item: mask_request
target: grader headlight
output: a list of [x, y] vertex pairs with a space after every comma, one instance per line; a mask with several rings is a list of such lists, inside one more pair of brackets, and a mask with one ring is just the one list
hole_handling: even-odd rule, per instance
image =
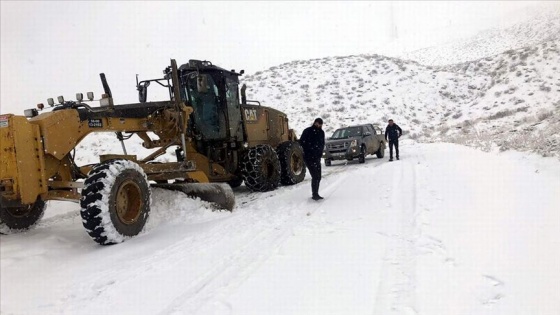
[[32, 118], [38, 115], [38, 110], [34, 108], [30, 109], [28, 109], [24, 110], [24, 113], [25, 117], [30, 118]]

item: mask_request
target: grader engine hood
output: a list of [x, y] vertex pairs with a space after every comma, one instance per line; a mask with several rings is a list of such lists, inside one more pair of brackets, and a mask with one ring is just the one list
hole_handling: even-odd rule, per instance
[[241, 107], [243, 121], [244, 119], [245, 132], [247, 136], [247, 141], [250, 147], [260, 144], [269, 144], [275, 147], [281, 143], [288, 140], [290, 135], [287, 116], [283, 113], [277, 110], [268, 107], [257, 105], [248, 105], [244, 104]]

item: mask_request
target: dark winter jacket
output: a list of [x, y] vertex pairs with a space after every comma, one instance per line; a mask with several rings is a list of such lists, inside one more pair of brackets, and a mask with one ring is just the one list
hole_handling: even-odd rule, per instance
[[402, 129], [395, 123], [392, 124], [394, 125], [387, 125], [385, 132], [385, 139], [391, 141], [397, 141], [398, 139], [402, 134]]
[[323, 151], [325, 143], [325, 135], [323, 130], [314, 126], [312, 126], [305, 129], [302, 134], [300, 141], [302, 147], [304, 152], [304, 158], [307, 160], [319, 160], [322, 156]]

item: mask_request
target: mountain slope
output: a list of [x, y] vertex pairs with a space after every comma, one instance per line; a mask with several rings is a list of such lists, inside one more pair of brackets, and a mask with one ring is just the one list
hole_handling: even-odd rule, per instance
[[560, 38], [560, 3], [556, 2], [547, 2], [536, 6], [526, 13], [528, 17], [520, 22], [514, 24], [508, 27], [491, 29], [481, 32], [475, 36], [470, 38], [455, 41], [442, 45], [422, 49], [400, 55], [397, 57], [408, 60], [413, 60], [426, 65], [445, 65], [474, 60], [497, 54], [507, 50], [522, 48], [528, 46], [532, 46], [543, 42]]
[[[470, 62], [440, 67], [427, 66], [414, 62], [376, 55], [363, 55], [317, 59], [287, 63], [242, 78], [248, 87], [248, 97], [287, 112], [292, 124], [299, 132], [311, 123], [316, 116], [325, 118], [327, 134], [344, 125], [370, 122], [384, 125], [388, 118], [392, 118], [407, 131], [408, 136], [424, 140], [453, 141], [469, 144], [466, 138], [475, 137], [487, 147], [499, 140], [505, 133], [523, 131], [526, 137], [536, 137], [549, 133], [553, 140], [549, 145], [542, 148], [528, 142], [518, 146], [511, 143], [504, 145], [522, 149], [535, 150], [543, 154], [558, 155], [558, 113], [560, 106], [560, 59], [560, 40], [550, 40], [540, 44], [509, 51]], [[483, 140], [480, 136], [481, 132], [486, 135]]]

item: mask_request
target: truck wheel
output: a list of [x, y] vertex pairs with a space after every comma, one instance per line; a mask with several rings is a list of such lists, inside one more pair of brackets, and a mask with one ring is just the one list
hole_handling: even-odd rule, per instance
[[325, 166], [331, 166], [332, 165], [332, 161], [329, 159], [325, 159], [324, 163], [325, 161]]
[[383, 159], [384, 155], [385, 147], [381, 145], [379, 149], [376, 153], [377, 158], [381, 159], [382, 157]]
[[362, 146], [360, 150], [360, 153], [358, 159], [360, 164], [361, 163], [365, 163], [365, 161], [366, 151], [367, 151], [365, 146]]
[[280, 180], [283, 185], [291, 185], [296, 184], [302, 182], [305, 177], [306, 173], [306, 167], [303, 158], [303, 150], [298, 142], [288, 141], [279, 145], [277, 151], [280, 162], [281, 170], [281, 180]]
[[250, 190], [262, 192], [274, 190], [278, 187], [280, 180], [280, 163], [277, 155], [273, 148], [269, 145], [257, 145], [256, 147], [250, 148], [244, 158], [243, 167], [243, 173], [242, 173], [245, 184]]
[[119, 243], [141, 232], [149, 216], [151, 197], [151, 193], [146, 175], [139, 165], [131, 161], [125, 160], [109, 160], [94, 166], [85, 181], [80, 201], [82, 222], [91, 238], [96, 242], [103, 245], [107, 245]]
[[10, 234], [24, 231], [31, 228], [43, 217], [46, 207], [46, 203], [39, 197], [33, 205], [24, 205], [13, 207], [6, 207], [2, 206], [0, 210], [0, 234]]

